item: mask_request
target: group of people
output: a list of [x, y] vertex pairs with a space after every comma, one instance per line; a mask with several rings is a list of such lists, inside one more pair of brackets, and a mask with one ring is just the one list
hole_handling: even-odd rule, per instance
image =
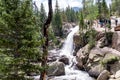
[[[101, 27], [105, 27], [106, 23], [107, 24], [111, 27], [111, 19], [108, 19], [103, 18], [99, 19], [100, 28]], [[115, 22], [116, 27], [118, 24], [118, 19], [116, 17]]]
[[103, 18], [99, 19], [100, 28], [101, 27], [105, 27], [106, 23], [107, 24], [110, 26], [111, 26], [111, 19], [106, 19]]

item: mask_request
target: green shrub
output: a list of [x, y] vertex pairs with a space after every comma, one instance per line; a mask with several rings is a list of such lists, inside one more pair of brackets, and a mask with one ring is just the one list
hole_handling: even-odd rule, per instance
[[91, 45], [89, 47], [89, 49], [92, 49], [95, 45], [95, 40], [97, 32], [93, 29], [89, 29], [91, 30], [86, 31], [86, 33], [81, 33], [80, 35], [80, 39], [81, 41], [79, 42], [83, 42], [81, 44], [82, 47], [86, 45], [87, 44]]

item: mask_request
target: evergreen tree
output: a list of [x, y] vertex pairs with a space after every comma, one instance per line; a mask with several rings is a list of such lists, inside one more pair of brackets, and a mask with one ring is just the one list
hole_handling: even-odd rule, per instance
[[67, 17], [65, 13], [65, 10], [62, 10], [61, 14], [62, 16], [62, 22], [67, 22]]
[[67, 21], [70, 22], [71, 22], [71, 9], [69, 5], [67, 8], [66, 6], [66, 12], [65, 12], [67, 17]]
[[84, 18], [82, 10], [79, 17], [80, 21], [79, 24], [79, 28], [80, 30], [79, 31], [83, 32], [84, 26]]
[[40, 58], [39, 47], [40, 43], [38, 40], [38, 34], [36, 30], [37, 30], [37, 27], [35, 26], [33, 13], [32, 6], [32, 0], [1, 0], [1, 2], [0, 9], [1, 7], [2, 11], [0, 11], [1, 14], [0, 17], [1, 21], [0, 19], [0, 52], [1, 52], [5, 55], [10, 58], [9, 62], [5, 62], [5, 69], [1, 70], [4, 72], [3, 77], [0, 77], [4, 80], [4, 79], [11, 80], [26, 80], [25, 78], [27, 77], [24, 77], [28, 75], [32, 72], [39, 72], [39, 66], [33, 64], [31, 61], [35, 61]]
[[97, 0], [96, 5], [97, 3], [98, 9], [98, 17], [100, 20], [101, 16], [101, 0]]
[[112, 12], [114, 13], [118, 13], [116, 14], [120, 16], [120, 0], [112, 0]]
[[46, 15], [46, 14], [43, 3], [41, 3], [40, 14], [40, 23], [41, 29], [43, 25], [47, 16]]
[[102, 7], [102, 15], [105, 19], [105, 17], [109, 17], [108, 13], [109, 15], [109, 11], [105, 0], [102, 0], [102, 5], [101, 3]]
[[73, 7], [72, 9], [69, 5], [68, 8], [67, 6], [65, 12], [67, 19], [67, 21], [70, 22], [78, 22], [78, 14], [79, 16], [78, 11], [75, 11]]
[[53, 18], [52, 24], [54, 32], [56, 36], [62, 36], [63, 32], [62, 34], [62, 19], [60, 10], [58, 5], [58, 1], [56, 0], [55, 12]]

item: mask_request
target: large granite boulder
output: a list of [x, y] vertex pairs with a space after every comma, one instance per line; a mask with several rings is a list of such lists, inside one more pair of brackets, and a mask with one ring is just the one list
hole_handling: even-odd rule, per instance
[[112, 40], [112, 47], [119, 51], [120, 51], [120, 31], [116, 31], [118, 32], [114, 32]]
[[65, 38], [71, 30], [69, 30], [73, 27], [72, 24], [68, 23], [65, 22], [62, 27], [63, 29], [63, 34]]
[[58, 76], [65, 75], [65, 68], [63, 67], [65, 67], [64, 63], [55, 61], [55, 62], [50, 63], [49, 66], [49, 67], [47, 71], [47, 75], [50, 76]]
[[73, 55], [76, 55], [76, 52], [81, 48], [81, 44], [80, 35], [81, 34], [78, 33], [74, 34], [73, 38], [75, 50], [75, 54]]
[[108, 80], [109, 76], [110, 76], [110, 72], [106, 70], [105, 70], [101, 72], [97, 79], [98, 80]]
[[114, 74], [118, 71], [120, 70], [120, 61], [119, 61], [115, 62], [115, 63], [110, 65], [110, 71], [113, 75]]
[[89, 51], [89, 45], [87, 44], [86, 46], [80, 49], [79, 50], [76, 55], [76, 59], [78, 63], [77, 62], [77, 66], [79, 69], [83, 69], [85, 63], [86, 64], [87, 63]]
[[106, 69], [105, 68], [103, 65], [99, 64], [99, 65], [92, 66], [92, 68], [88, 71], [90, 72], [88, 72], [90, 76], [97, 78], [100, 74], [102, 72]]

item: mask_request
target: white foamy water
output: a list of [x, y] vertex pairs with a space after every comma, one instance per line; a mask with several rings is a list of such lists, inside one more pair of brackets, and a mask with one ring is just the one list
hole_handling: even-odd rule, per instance
[[[70, 33], [68, 35], [62, 48], [60, 54], [60, 56], [65, 55], [69, 58], [69, 60], [70, 64], [65, 66], [65, 75], [61, 76], [56, 76], [53, 78], [49, 80], [93, 80], [89, 75], [89, 74], [83, 71], [78, 70], [74, 69], [74, 66], [73, 65], [77, 63], [75, 56], [73, 56], [73, 50], [74, 52], [73, 43], [73, 37], [76, 32], [79, 31], [79, 26], [75, 26], [77, 27], [72, 28]], [[35, 76], [35, 79], [33, 80], [38, 80], [40, 76]]]
[[75, 33], [79, 31], [79, 26], [75, 26], [77, 27], [71, 29], [71, 31], [67, 37], [64, 44], [62, 49], [61, 50], [60, 56], [61, 55], [66, 55], [69, 59], [70, 64], [65, 67], [65, 75], [61, 76], [58, 76], [51, 80], [93, 80], [89, 75], [88, 73], [78, 70], [76, 70], [72, 67], [74, 66], [71, 67], [71, 65], [78, 63], [77, 62], [75, 58], [76, 57], [72, 55], [74, 54], [72, 54], [74, 50], [73, 45], [73, 37]]

